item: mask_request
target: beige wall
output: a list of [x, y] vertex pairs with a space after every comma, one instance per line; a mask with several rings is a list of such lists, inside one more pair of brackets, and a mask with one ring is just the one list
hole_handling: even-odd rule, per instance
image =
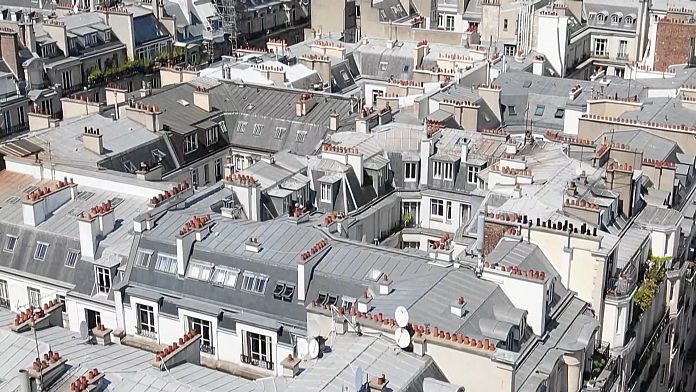
[[70, 98], [62, 98], [61, 103], [63, 114], [63, 119], [78, 117], [94, 113], [100, 113], [103, 109], [103, 105], [98, 102], [74, 99]]
[[126, 54], [128, 58], [135, 59], [135, 42], [133, 26], [133, 17], [132, 13], [123, 13], [107, 11], [100, 11], [105, 17], [105, 21], [112, 29], [112, 31], [118, 39], [118, 40], [126, 45]]
[[200, 72], [194, 71], [185, 70], [178, 68], [160, 68], [161, 87], [163, 87], [168, 85], [191, 81], [196, 79], [200, 76]]

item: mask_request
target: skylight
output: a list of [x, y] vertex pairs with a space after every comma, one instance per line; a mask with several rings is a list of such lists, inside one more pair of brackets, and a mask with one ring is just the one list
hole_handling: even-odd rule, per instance
[[554, 116], [556, 118], [560, 119], [564, 117], [564, 111], [566, 111], [562, 108], [558, 108], [555, 113]]
[[76, 199], [85, 201], [88, 200], [96, 194], [94, 192], [84, 191], [78, 191], [78, 193], [76, 197]]
[[216, 286], [222, 286], [230, 288], [234, 288], [236, 285], [236, 281], [240, 270], [232, 269], [224, 267], [216, 267], [213, 272], [210, 282]]
[[304, 143], [307, 133], [306, 131], [297, 131], [296, 142], [299, 143]]
[[286, 128], [282, 127], [276, 127], [274, 135], [275, 140], [276, 139], [281, 139], [286, 130]]
[[537, 105], [535, 111], [535, 116], [543, 116], [545, 110], [545, 106], [543, 105]]
[[153, 253], [153, 251], [145, 249], [139, 249], [136, 256], [135, 262], [135, 266], [138, 267], [147, 269], [149, 265], [150, 260]]
[[187, 273], [187, 277], [198, 280], [207, 281], [210, 279], [211, 273], [213, 269], [213, 265], [211, 264], [198, 261], [190, 261]]
[[13, 252], [17, 242], [18, 238], [17, 236], [9, 235], [10, 234], [6, 235], [6, 239], [4, 247], [4, 251], [12, 253]]
[[78, 250], [72, 249], [68, 249], [64, 265], [67, 267], [74, 268], [79, 257], [80, 252]]
[[243, 279], [241, 287], [242, 290], [259, 294], [263, 294], [267, 285], [268, 279], [268, 275], [259, 274], [247, 271], [243, 272]]
[[178, 103], [183, 106], [188, 106], [189, 104], [189, 102], [183, 99], [179, 99], [178, 101], [177, 99], [177, 103]]
[[276, 283], [275, 288], [273, 292], [273, 297], [276, 299], [282, 300], [286, 302], [291, 302], [294, 294], [295, 289], [295, 285], [285, 282], [280, 281]]
[[37, 244], [35, 250], [34, 259], [40, 261], [44, 261], [46, 256], [47, 250], [50, 244], [42, 242], [37, 242]]
[[166, 156], [166, 154], [160, 150], [158, 149], [153, 149], [151, 152], [153, 157], [158, 159], [161, 160], [165, 158]]
[[257, 136], [261, 135], [262, 129], [263, 131], [264, 125], [262, 124], [255, 124], [254, 127], [253, 131], [253, 135]]
[[155, 269], [158, 271], [175, 274], [177, 270], [177, 264], [176, 257], [172, 255], [163, 254], [159, 254], [156, 262]]
[[243, 122], [241, 121], [237, 123], [237, 132], [240, 133], [244, 133], [246, 128], [247, 122]]

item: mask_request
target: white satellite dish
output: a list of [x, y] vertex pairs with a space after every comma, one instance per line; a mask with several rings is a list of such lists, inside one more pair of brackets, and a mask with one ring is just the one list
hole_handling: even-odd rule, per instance
[[85, 321], [80, 321], [82, 322], [79, 325], [80, 338], [85, 339], [89, 338], [89, 330], [86, 322]]
[[408, 324], [409, 320], [409, 316], [408, 312], [406, 308], [402, 306], [400, 306], [396, 308], [395, 313], [395, 320], [398, 326], [402, 328], [405, 328]]
[[398, 328], [397, 330], [396, 328], [394, 335], [394, 339], [396, 343], [400, 348], [404, 349], [408, 347], [410, 345], [411, 341], [411, 337], [407, 329], [405, 328]]
[[316, 320], [309, 320], [307, 326], [307, 333], [309, 338], [315, 338], [321, 335], [321, 328], [319, 324]]
[[317, 339], [312, 339], [309, 344], [309, 354], [312, 359], [318, 358], [319, 354], [319, 343]]
[[354, 379], [355, 384], [354, 384], [356, 392], [361, 392], [363, 389], [364, 384], [363, 377], [363, 371], [361, 367], [358, 367], [355, 371], [355, 381]]

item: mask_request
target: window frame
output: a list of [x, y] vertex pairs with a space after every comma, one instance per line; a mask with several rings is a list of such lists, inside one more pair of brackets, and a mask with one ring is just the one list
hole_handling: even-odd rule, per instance
[[197, 331], [200, 336], [200, 343], [201, 347], [206, 347], [213, 348], [213, 326], [211, 321], [192, 316], [187, 316], [187, 320], [188, 330], [193, 330]]
[[441, 220], [444, 219], [445, 213], [445, 204], [443, 199], [435, 199], [433, 198], [429, 201], [431, 201], [430, 206], [431, 206], [430, 213], [431, 219], [433, 218]]
[[[33, 260], [40, 261], [45, 261], [50, 243], [48, 243], [41, 241], [37, 241], [33, 258]], [[42, 250], [42, 252], [39, 251]]]
[[210, 128], [206, 129], [206, 146], [210, 146], [217, 143], [219, 139], [218, 134], [218, 130], [217, 126], [215, 126]]
[[[28, 304], [36, 307], [40, 307], [41, 305], [41, 291], [42, 290], [31, 287], [27, 287], [27, 294]], [[35, 294], [35, 299], [34, 296], [34, 295], [31, 294]]]
[[416, 162], [405, 162], [404, 165], [404, 181], [407, 182], [416, 182], [418, 179], [418, 163]]
[[[245, 335], [243, 347], [243, 354], [248, 358], [250, 363], [254, 362], [258, 363], [262, 362], [273, 365], [273, 337], [267, 335], [245, 330], [244, 333]], [[258, 348], [255, 350], [254, 345]]]
[[112, 286], [112, 281], [111, 270], [107, 267], [95, 265], [95, 282], [97, 293], [104, 294], [108, 295], [111, 290]]
[[[70, 268], [75, 268], [76, 264], [80, 257], [80, 251], [76, 249], [69, 248], [66, 252], [66, 257], [64, 261], [64, 266]], [[73, 256], [74, 254], [74, 257], [70, 257]]]
[[[199, 260], [191, 260], [187, 268], [186, 275], [187, 278], [193, 279], [206, 282], [210, 280], [214, 268], [214, 264], [204, 262]], [[198, 268], [197, 276], [193, 276], [194, 268]]]
[[478, 182], [478, 175], [481, 169], [477, 166], [472, 165], [468, 165], [467, 170], [467, 183], [470, 184], [477, 184]]
[[443, 162], [441, 161], [433, 160], [433, 170], [432, 175], [434, 179], [442, 179], [443, 175]]
[[453, 170], [453, 164], [449, 162], [443, 162], [443, 180], [448, 181], [453, 181], [454, 177]]
[[[239, 276], [240, 270], [232, 268], [224, 267], [215, 267], [213, 270], [209, 281], [213, 286], [229, 288], [235, 289], [237, 280]], [[218, 274], [224, 274], [222, 280], [215, 279]], [[229, 284], [230, 279], [233, 281]]]
[[544, 115], [545, 109], [545, 105], [537, 104], [535, 110], [534, 115], [540, 117]]
[[197, 132], [194, 132], [184, 136], [183, 148], [184, 154], [189, 154], [195, 152], [198, 148], [198, 136]]
[[[154, 253], [154, 251], [147, 249], [138, 249], [135, 260], [134, 261], [134, 266], [140, 268], [147, 269], [149, 268], [149, 264], [151, 261], [152, 256]], [[140, 257], [141, 254], [146, 255], [146, 261], [143, 266], [142, 261], [143, 260], [145, 260], [145, 257]], [[139, 260], [141, 260], [140, 264]]]
[[[142, 333], [144, 330], [150, 334], [157, 334], [156, 321], [154, 311], [154, 306], [140, 303], [136, 303], [137, 328], [140, 335], [144, 335]], [[147, 320], [143, 320], [143, 314], [147, 314], [146, 315]]]
[[323, 202], [332, 203], [333, 195], [333, 184], [327, 183], [321, 183], [320, 186], [320, 201]]
[[[14, 235], [8, 234], [6, 234], [6, 240], [3, 246], [3, 251], [9, 253], [14, 253], [14, 249], [16, 248], [19, 237]], [[13, 246], [8, 246], [11, 244]]]
[[[176, 255], [172, 255], [165, 253], [158, 253], [154, 269], [156, 271], [171, 274], [177, 274], [178, 267], [177, 262]], [[166, 270], [158, 267], [162, 267], [161, 263], [162, 259], [169, 259], [169, 263], [170, 269]], [[171, 266], [174, 265], [173, 272]]]
[[250, 271], [244, 271], [242, 274], [242, 282], [240, 286], [240, 290], [254, 294], [258, 294], [263, 295], [268, 285], [269, 276], [263, 274], [257, 273]]

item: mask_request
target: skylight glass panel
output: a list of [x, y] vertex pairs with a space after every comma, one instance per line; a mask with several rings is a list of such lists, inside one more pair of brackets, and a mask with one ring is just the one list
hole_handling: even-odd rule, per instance
[[68, 249], [67, 254], [66, 252], [65, 266], [67, 267], [74, 268], [79, 257], [80, 252], [77, 250], [72, 249]]
[[159, 254], [156, 262], [155, 269], [158, 271], [175, 274], [177, 270], [177, 264], [176, 257], [171, 255], [163, 254]]
[[149, 265], [150, 260], [153, 253], [153, 251], [144, 249], [139, 249], [136, 256], [135, 262], [135, 266], [138, 267], [147, 269]]
[[207, 281], [210, 279], [211, 273], [214, 265], [198, 261], [190, 261], [187, 273], [187, 277], [198, 280]]
[[242, 290], [259, 294], [264, 294], [265, 290], [268, 281], [268, 277], [269, 276], [246, 271], [243, 275], [243, 279], [241, 288]]
[[247, 122], [243, 122], [241, 121], [237, 123], [237, 132], [240, 133], [244, 133], [246, 128]]
[[18, 238], [18, 237], [10, 235], [6, 235], [6, 240], [4, 246], [4, 251], [12, 253], [13, 252], [17, 242]]
[[50, 244], [42, 242], [37, 242], [37, 244], [35, 250], [34, 259], [40, 261], [44, 261], [46, 256], [47, 250]]
[[239, 270], [222, 267], [216, 267], [213, 271], [212, 276], [210, 282], [214, 285], [218, 286], [222, 286], [230, 288], [234, 288], [236, 286], [236, 282], [239, 272]]
[[537, 105], [535, 111], [535, 116], [543, 116], [545, 110], [545, 106], [543, 105]]
[[262, 124], [255, 124], [254, 127], [253, 131], [253, 135], [258, 136], [260, 136], [264, 127], [264, 125]]

